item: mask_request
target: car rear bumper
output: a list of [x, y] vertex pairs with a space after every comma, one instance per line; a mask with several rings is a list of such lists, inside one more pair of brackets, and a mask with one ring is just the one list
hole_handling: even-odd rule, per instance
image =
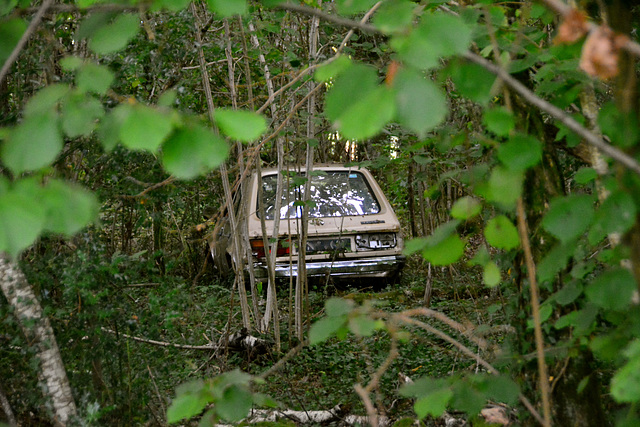
[[[404, 265], [406, 257], [401, 255], [386, 256], [354, 259], [343, 259], [331, 261], [306, 261], [306, 271], [308, 277], [324, 276], [328, 275], [342, 277], [390, 277], [397, 273]], [[275, 274], [277, 278], [281, 278], [294, 277], [298, 275], [298, 265], [295, 263], [276, 263]], [[263, 263], [254, 263], [254, 270], [257, 280], [267, 280], [268, 276], [266, 265]]]

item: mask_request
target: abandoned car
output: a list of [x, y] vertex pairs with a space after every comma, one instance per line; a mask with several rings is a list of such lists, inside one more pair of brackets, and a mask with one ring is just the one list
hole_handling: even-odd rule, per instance
[[[337, 165], [316, 165], [309, 174], [310, 180], [308, 184], [306, 171], [286, 171], [282, 173], [282, 189], [279, 213], [276, 212], [277, 171], [273, 169], [262, 170], [261, 177], [254, 174], [243, 187], [238, 217], [238, 234], [248, 235], [249, 248], [239, 251], [246, 272], [250, 267], [247, 261], [249, 257], [256, 281], [266, 281], [268, 277], [265, 243], [274, 242], [273, 237], [275, 217], [279, 214], [278, 243], [275, 264], [275, 278], [297, 276], [300, 241], [298, 230], [302, 229], [303, 205], [308, 204], [308, 230], [306, 244], [305, 267], [308, 277], [355, 278], [375, 277], [388, 279], [395, 278], [404, 265], [403, 242], [399, 222], [389, 202], [371, 173], [367, 169]], [[229, 261], [235, 261], [234, 240], [227, 222], [209, 245], [216, 266], [222, 270], [228, 269]], [[309, 196], [305, 198], [305, 187], [309, 187]], [[267, 230], [267, 239], [264, 239], [263, 229]], [[262, 192], [262, 204], [258, 199]]]

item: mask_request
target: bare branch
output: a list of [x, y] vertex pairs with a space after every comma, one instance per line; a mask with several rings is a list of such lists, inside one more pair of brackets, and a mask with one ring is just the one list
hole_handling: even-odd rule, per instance
[[166, 347], [170, 347], [179, 349], [198, 350], [217, 350], [218, 347], [211, 344], [199, 346], [178, 344], [154, 340], [138, 337], [122, 333], [117, 333], [109, 328], [102, 327], [101, 330], [110, 334], [124, 337], [131, 340], [145, 343], [158, 346]]
[[277, 8], [284, 10], [301, 13], [307, 15], [319, 17], [320, 19], [337, 24], [342, 26], [360, 30], [371, 33], [381, 33], [376, 27], [363, 22], [359, 22], [346, 18], [324, 12], [322, 10], [288, 2], [277, 5]]

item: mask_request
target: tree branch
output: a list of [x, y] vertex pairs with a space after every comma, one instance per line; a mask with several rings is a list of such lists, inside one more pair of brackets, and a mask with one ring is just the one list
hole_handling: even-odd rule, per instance
[[496, 75], [506, 84], [532, 105], [547, 113], [562, 123], [578, 135], [583, 138], [586, 143], [595, 147], [633, 172], [640, 175], [640, 164], [632, 157], [609, 144], [597, 135], [591, 132], [558, 107], [540, 98], [521, 83], [510, 75], [507, 71], [478, 55], [468, 51], [464, 56], [466, 59], [479, 65]]
[[276, 8], [278, 9], [301, 13], [302, 14], [319, 17], [320, 19], [337, 24], [342, 26], [360, 30], [371, 33], [382, 33], [375, 26], [334, 15], [325, 12], [319, 9], [287, 2], [279, 4]]
[[198, 350], [217, 350], [218, 347], [211, 344], [198, 346], [178, 344], [154, 340], [138, 337], [122, 333], [117, 333], [110, 329], [101, 326], [101, 330], [110, 334], [117, 336], [121, 336], [131, 340], [145, 343], [158, 346], [166, 347], [170, 347], [179, 349]]
[[31, 35], [40, 23], [47, 10], [53, 2], [53, 0], [44, 0], [42, 4], [33, 18], [28, 27], [7, 59], [0, 70], [0, 83], [3, 81], [6, 75]]

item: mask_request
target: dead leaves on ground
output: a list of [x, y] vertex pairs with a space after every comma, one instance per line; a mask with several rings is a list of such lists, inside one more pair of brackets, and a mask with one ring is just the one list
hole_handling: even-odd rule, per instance
[[587, 38], [583, 46], [579, 67], [591, 76], [600, 78], [604, 80], [610, 79], [618, 75], [619, 70], [618, 66], [620, 49], [630, 40], [628, 36], [615, 33], [609, 26], [603, 25], [590, 29], [586, 15], [582, 12], [574, 9], [564, 16], [564, 20], [558, 28], [558, 32], [554, 40], [554, 44], [573, 44], [587, 34]]

